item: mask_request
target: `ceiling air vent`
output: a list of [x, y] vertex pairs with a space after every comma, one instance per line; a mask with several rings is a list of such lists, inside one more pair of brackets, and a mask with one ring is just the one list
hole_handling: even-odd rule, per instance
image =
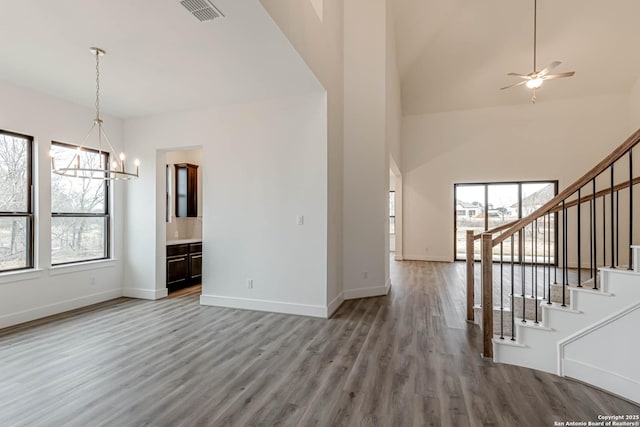
[[221, 11], [208, 0], [182, 0], [180, 3], [200, 21], [209, 21], [224, 17]]

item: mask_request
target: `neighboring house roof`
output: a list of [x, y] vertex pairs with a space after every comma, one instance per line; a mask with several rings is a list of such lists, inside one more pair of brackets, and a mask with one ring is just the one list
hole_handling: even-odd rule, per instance
[[554, 186], [555, 185], [549, 184], [538, 191], [526, 197], [522, 200], [523, 207], [528, 207], [541, 205], [552, 199], [555, 195]]
[[483, 207], [477, 204], [474, 204], [461, 201], [457, 201], [456, 205], [461, 207], [465, 209], [476, 209], [481, 208]]

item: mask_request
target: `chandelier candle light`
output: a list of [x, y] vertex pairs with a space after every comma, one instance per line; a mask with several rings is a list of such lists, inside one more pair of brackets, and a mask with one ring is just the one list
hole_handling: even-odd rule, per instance
[[[128, 172], [125, 167], [125, 155], [122, 151], [118, 157], [119, 161], [113, 161], [110, 168], [106, 162], [103, 162], [104, 154], [115, 157], [116, 152], [107, 135], [103, 127], [103, 122], [100, 116], [100, 57], [106, 54], [105, 50], [95, 47], [91, 47], [90, 52], [96, 57], [96, 98], [95, 102], [96, 112], [96, 116], [90, 129], [74, 155], [65, 167], [56, 167], [56, 160], [52, 151], [50, 151], [51, 159], [52, 172], [59, 175], [87, 179], [116, 180], [131, 180], [139, 177], [139, 169], [140, 163], [138, 159], [134, 160], [135, 172]], [[98, 149], [98, 153], [101, 160], [99, 165], [95, 166], [87, 162], [83, 162], [81, 155], [86, 143], [97, 127]], [[109, 150], [103, 150], [102, 143], [103, 136], [108, 146]]]

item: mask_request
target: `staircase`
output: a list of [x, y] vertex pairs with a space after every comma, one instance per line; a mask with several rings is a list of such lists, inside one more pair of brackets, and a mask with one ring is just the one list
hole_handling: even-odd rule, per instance
[[[633, 175], [634, 148], [640, 140], [640, 129], [589, 172], [530, 215], [515, 222], [478, 235], [467, 234], [467, 317], [483, 329], [483, 355], [497, 362], [523, 366], [577, 379], [589, 383], [640, 404], [640, 332], [640, 247], [630, 243], [640, 240], [640, 226], [634, 232], [634, 208], [640, 197], [634, 202], [634, 187], [640, 180]], [[543, 237], [542, 245], [532, 243], [526, 259], [522, 262], [502, 256], [504, 245], [517, 246], [518, 254], [526, 254], [524, 234], [538, 235], [541, 228], [549, 237]], [[481, 302], [475, 299], [474, 244], [479, 239], [481, 246]], [[550, 223], [559, 228], [553, 240]], [[497, 258], [494, 249], [500, 247], [500, 254]]]

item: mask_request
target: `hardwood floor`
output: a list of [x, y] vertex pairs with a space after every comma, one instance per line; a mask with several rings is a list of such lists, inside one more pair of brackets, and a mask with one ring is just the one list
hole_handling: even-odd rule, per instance
[[553, 426], [555, 421], [597, 421], [597, 415], [640, 414], [639, 407], [588, 386], [537, 371], [495, 363], [480, 358], [481, 336], [476, 326], [465, 323], [463, 263], [392, 262], [392, 290], [389, 296], [346, 301], [331, 320], [199, 306], [197, 292], [158, 301], [120, 299], [0, 331], [0, 426], [236, 426], [271, 425], [328, 426]]

